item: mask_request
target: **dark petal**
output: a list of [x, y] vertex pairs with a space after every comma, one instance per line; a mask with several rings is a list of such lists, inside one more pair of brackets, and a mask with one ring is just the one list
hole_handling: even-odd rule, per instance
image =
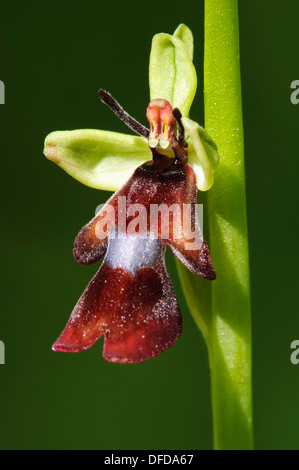
[[106, 253], [108, 241], [108, 236], [111, 230], [117, 222], [118, 216], [118, 196], [126, 196], [129, 187], [131, 183], [131, 179], [129, 182], [122, 188], [118, 192], [114, 193], [101, 210], [98, 215], [93, 218], [88, 224], [83, 227], [75, 239], [73, 253], [76, 260], [81, 264], [88, 265], [99, 261]]
[[[208, 280], [214, 280], [216, 276], [212, 263], [207, 243], [204, 238], [201, 231], [196, 210], [197, 197], [196, 178], [193, 169], [188, 165], [186, 165], [186, 183], [185, 188], [180, 192], [179, 199], [182, 206], [181, 232], [173, 232], [169, 238], [168, 243], [171, 250], [178, 259], [192, 272]], [[183, 213], [189, 208], [186, 213]]]
[[[149, 216], [151, 205], [169, 208], [175, 205], [179, 210], [180, 215], [170, 212], [168, 217], [167, 211], [162, 212], [157, 224], [152, 226], [153, 219], [148, 217], [147, 225], [149, 230], [155, 231], [162, 238], [162, 242], [168, 244], [175, 255], [187, 268], [198, 275], [210, 280], [215, 279], [216, 275], [212, 264], [208, 246], [202, 235], [197, 217], [196, 208], [197, 199], [196, 178], [192, 167], [187, 164], [182, 163], [176, 168], [163, 172], [153, 171], [152, 165], [148, 164], [144, 164], [135, 171], [134, 177], [134, 184], [131, 184], [127, 195], [127, 205], [135, 203], [143, 204], [147, 209], [147, 213]], [[190, 215], [184, 223], [184, 215], [189, 206], [190, 210]], [[167, 237], [163, 236], [168, 233]], [[194, 245], [195, 241], [199, 242]]]
[[[151, 255], [144, 261], [143, 253], [147, 251], [147, 240], [143, 240], [143, 248], [137, 256], [136, 262], [136, 249], [132, 254], [133, 261], [128, 255], [120, 267], [116, 266], [118, 258], [108, 253], [100, 269], [85, 291], [75, 308], [63, 332], [53, 346], [54, 351], [77, 352], [91, 347], [100, 336], [105, 335], [105, 341], [103, 355], [107, 361], [123, 363], [132, 363], [139, 362], [157, 355], [174, 344], [181, 332], [182, 326], [181, 316], [170, 280], [164, 263], [162, 247], [158, 241], [159, 247], [158, 252], [154, 252], [151, 265]], [[123, 240], [124, 250], [128, 240]]]
[[196, 250], [191, 250], [185, 249], [184, 243], [176, 243], [172, 242], [169, 246], [174, 255], [192, 272], [206, 279], [211, 280], [216, 280], [216, 274], [213, 267], [210, 255], [208, 246], [204, 238], [200, 249]]
[[[106, 209], [102, 209], [100, 214], [93, 218], [88, 224], [84, 226], [78, 234], [74, 242], [74, 246], [73, 253], [76, 260], [78, 263], [86, 265], [91, 264], [100, 260], [104, 255], [107, 249], [107, 237], [109, 233], [107, 228], [107, 235], [100, 239], [96, 234], [96, 226], [107, 214], [105, 210]], [[113, 220], [110, 221], [115, 225], [114, 224]]]

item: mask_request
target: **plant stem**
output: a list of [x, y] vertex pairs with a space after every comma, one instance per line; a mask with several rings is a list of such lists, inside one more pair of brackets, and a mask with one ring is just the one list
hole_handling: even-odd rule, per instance
[[204, 98], [205, 102], [205, 128], [217, 144], [221, 161], [215, 172], [215, 180], [214, 185], [207, 195], [206, 210], [209, 214], [209, 242], [217, 278], [211, 285], [211, 328], [207, 340], [211, 372], [212, 398], [214, 433], [214, 445], [216, 449], [251, 449], [253, 445], [252, 428], [251, 369], [251, 318], [248, 249], [245, 188], [242, 112], [239, 52], [238, 8], [237, 0], [205, 0]]

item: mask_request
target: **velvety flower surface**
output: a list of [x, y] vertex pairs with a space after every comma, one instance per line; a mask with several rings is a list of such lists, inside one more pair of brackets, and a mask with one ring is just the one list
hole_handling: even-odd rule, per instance
[[[185, 112], [185, 117], [178, 108], [173, 109], [170, 103], [162, 95], [153, 99], [148, 107], [147, 116], [150, 126], [150, 131], [130, 117], [107, 92], [100, 90], [101, 99], [130, 127], [142, 137], [136, 137], [146, 143], [151, 158], [137, 166], [127, 181], [110, 199], [99, 212], [79, 233], [74, 244], [74, 257], [80, 264], [90, 264], [104, 259], [97, 273], [88, 286], [75, 307], [64, 330], [53, 346], [54, 351], [77, 352], [91, 347], [101, 336], [105, 336], [103, 357], [110, 362], [129, 363], [139, 362], [157, 355], [174, 344], [182, 329], [182, 319], [173, 288], [166, 269], [164, 257], [166, 245], [189, 270], [209, 280], [216, 279], [207, 244], [203, 237], [197, 217], [196, 202], [198, 179], [202, 178], [201, 185], [209, 186], [217, 158], [215, 147], [197, 124], [187, 118], [189, 94], [186, 83], [175, 96], [181, 97], [182, 108]], [[46, 140], [46, 156], [59, 163], [66, 158], [69, 162], [79, 157], [74, 150], [74, 143], [67, 133], [52, 133]], [[184, 36], [190, 47], [190, 36], [187, 29], [182, 32], [179, 28], [179, 33], [171, 39], [190, 67], [190, 49], [178, 35]], [[197, 172], [188, 164], [189, 149], [200, 156], [195, 167]], [[82, 174], [82, 180], [86, 179], [86, 173], [87, 164]], [[193, 139], [185, 132], [185, 128], [190, 129]], [[87, 147], [87, 157], [92, 146], [89, 141]], [[163, 35], [162, 41], [169, 41], [168, 35]], [[93, 149], [97, 149], [99, 141], [95, 141]], [[81, 144], [77, 142], [77, 148], [82, 147], [82, 133]], [[91, 151], [92, 161], [95, 157]]]

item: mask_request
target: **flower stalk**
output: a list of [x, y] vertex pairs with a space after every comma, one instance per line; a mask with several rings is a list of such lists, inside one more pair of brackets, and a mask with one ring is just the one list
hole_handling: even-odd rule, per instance
[[251, 314], [245, 184], [242, 109], [239, 52], [238, 8], [237, 0], [205, 0], [204, 82], [205, 129], [217, 144], [220, 162], [215, 173], [214, 185], [208, 192], [201, 194], [201, 200], [204, 204], [205, 226], [214, 262], [217, 278], [212, 284], [189, 273], [183, 266], [178, 266], [185, 296], [191, 312], [205, 339], [208, 348], [211, 377], [214, 442], [214, 449], [251, 449], [253, 445], [252, 419], [251, 360]]
[[215, 184], [207, 195], [207, 209], [209, 213], [209, 236], [218, 278], [211, 287], [212, 315], [211, 330], [208, 346], [210, 359], [215, 449], [251, 449], [253, 445], [252, 428], [251, 365], [251, 314], [245, 182], [241, 87], [239, 51], [238, 0], [205, 0], [204, 95], [205, 105], [205, 127], [217, 144], [220, 152], [220, 164], [215, 175]]
[[[194, 316], [203, 333], [208, 347], [211, 376], [214, 439], [214, 449], [251, 449], [253, 445], [252, 428], [251, 367], [251, 316], [245, 186], [242, 113], [239, 51], [238, 11], [237, 0], [205, 0], [204, 96], [205, 102], [205, 127], [219, 148], [220, 162], [216, 172], [214, 185], [205, 196], [205, 213], [208, 213], [208, 223], [209, 241], [217, 275], [216, 281], [210, 285], [201, 279], [192, 278], [185, 290]], [[203, 297], [196, 300], [197, 294]]]

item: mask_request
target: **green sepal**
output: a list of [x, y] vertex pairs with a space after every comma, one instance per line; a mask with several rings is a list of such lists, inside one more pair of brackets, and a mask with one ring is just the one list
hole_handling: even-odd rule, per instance
[[188, 28], [181, 25], [176, 31], [174, 35], [162, 33], [158, 34], [153, 37], [150, 58], [149, 74], [150, 94], [151, 100], [159, 98], [165, 99], [169, 101], [173, 108], [179, 108], [183, 116], [187, 116], [196, 92], [197, 82], [196, 72], [192, 60], [191, 40], [192, 34]]
[[192, 62], [193, 60], [193, 55], [194, 45], [193, 36], [191, 31], [186, 25], [182, 24], [180, 24], [177, 28], [174, 33], [174, 36], [178, 37], [181, 41], [182, 40], [186, 48], [190, 58]]
[[200, 191], [208, 191], [212, 186], [214, 181], [214, 177], [213, 173], [216, 166], [218, 165], [219, 159], [216, 145], [209, 136], [207, 132], [197, 123], [188, 118], [182, 118], [182, 120], [186, 133], [188, 144], [188, 162], [192, 167], [196, 175], [197, 187]]
[[82, 129], [84, 130], [60, 131], [53, 132], [46, 137], [45, 142], [44, 153], [46, 157], [56, 163], [73, 177], [82, 183], [90, 187], [98, 189], [115, 191], [122, 187], [127, 181], [133, 173], [136, 168], [146, 161], [151, 159], [151, 155], [146, 139], [142, 137], [100, 130]]

